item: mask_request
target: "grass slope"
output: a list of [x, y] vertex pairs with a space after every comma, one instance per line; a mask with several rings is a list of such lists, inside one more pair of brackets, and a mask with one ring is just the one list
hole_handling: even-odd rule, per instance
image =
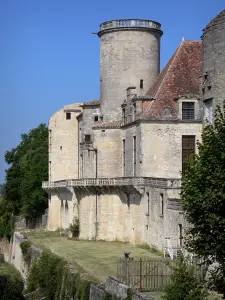
[[78, 265], [82, 273], [91, 279], [97, 281], [102, 281], [107, 276], [116, 276], [116, 268], [118, 259], [123, 257], [123, 253], [126, 251], [131, 251], [131, 257], [148, 257], [154, 259], [158, 259], [162, 258], [157, 253], [153, 253], [144, 247], [135, 246], [127, 243], [119, 242], [94, 241], [78, 240], [70, 239], [60, 236], [58, 232], [32, 231], [33, 232], [26, 233], [30, 241], [39, 248], [54, 250], [54, 253], [63, 258], [70, 263]]

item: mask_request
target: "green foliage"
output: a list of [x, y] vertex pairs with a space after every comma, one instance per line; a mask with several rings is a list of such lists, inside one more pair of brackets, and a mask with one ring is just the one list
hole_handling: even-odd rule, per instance
[[29, 265], [31, 261], [31, 243], [28, 241], [24, 241], [20, 243], [20, 247], [23, 255], [23, 257], [27, 264]]
[[0, 197], [0, 237], [7, 237], [9, 240], [11, 236], [14, 228], [14, 218], [11, 212], [11, 208], [7, 201], [2, 197]]
[[77, 238], [79, 237], [80, 229], [79, 220], [78, 218], [74, 218], [73, 221], [72, 225], [71, 223], [69, 229], [69, 230], [71, 233], [73, 237]]
[[192, 266], [188, 266], [181, 258], [180, 260], [178, 260], [176, 265], [171, 267], [173, 271], [171, 278], [171, 282], [167, 287], [165, 290], [165, 295], [163, 295], [162, 299], [167, 300], [202, 300], [206, 299], [206, 294], [204, 290], [203, 291], [203, 286], [202, 282], [197, 279], [194, 274], [194, 269]]
[[198, 143], [199, 153], [191, 160], [187, 169], [182, 179], [182, 189], [181, 193], [182, 203], [187, 220], [195, 226], [187, 231], [187, 248], [207, 260], [211, 259], [217, 261], [220, 265], [220, 269], [223, 280], [217, 286], [217, 290], [225, 295], [225, 286], [224, 282], [225, 274], [225, 190], [225, 101], [222, 109], [218, 108], [216, 109], [214, 125], [207, 124], [202, 133], [202, 142]]
[[133, 292], [131, 288], [128, 288], [127, 291], [127, 298], [125, 299], [129, 300], [133, 300], [132, 299]]
[[10, 165], [6, 172], [5, 195], [5, 199], [7, 202], [7, 211], [9, 214], [22, 215], [27, 218], [38, 217], [43, 213], [47, 206], [47, 195], [44, 191], [41, 186], [43, 180], [47, 180], [48, 176], [48, 130], [45, 124], [40, 124], [37, 128], [33, 129], [27, 134], [22, 134], [21, 136], [22, 140], [17, 147], [5, 153], [5, 162]]
[[0, 262], [0, 299], [3, 300], [22, 300], [24, 299], [22, 294], [23, 288], [23, 281], [18, 271], [8, 264]]
[[62, 259], [55, 255], [50, 252], [44, 251], [41, 256], [39, 260], [33, 260], [28, 276], [26, 293], [30, 293], [36, 290], [41, 290], [43, 295], [45, 296], [47, 300], [75, 299], [82, 300], [89, 300], [89, 293], [91, 282], [81, 278], [79, 274], [74, 274], [70, 272], [67, 265]]

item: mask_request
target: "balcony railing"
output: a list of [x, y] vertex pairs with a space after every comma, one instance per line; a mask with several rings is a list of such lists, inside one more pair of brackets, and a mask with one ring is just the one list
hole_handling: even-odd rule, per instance
[[119, 177], [117, 178], [92, 178], [74, 179], [68, 180], [56, 181], [50, 182], [52, 181], [44, 182], [42, 183], [42, 187], [45, 189], [49, 188], [72, 187], [83, 187], [87, 186], [88, 187], [97, 186], [101, 187], [106, 186], [146, 186], [144, 185], [165, 188], [180, 188], [180, 180], [178, 179], [150, 178], [152, 177]]
[[117, 28], [126, 27], [126, 28], [131, 27], [140, 27], [145, 28], [156, 29], [160, 30], [161, 26], [160, 23], [153, 21], [149, 20], [137, 19], [122, 19], [118, 20], [113, 20], [105, 22], [100, 25], [100, 31]]

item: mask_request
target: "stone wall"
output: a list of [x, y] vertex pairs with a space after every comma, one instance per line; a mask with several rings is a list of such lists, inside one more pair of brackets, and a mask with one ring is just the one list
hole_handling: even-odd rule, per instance
[[[101, 35], [100, 48], [100, 66], [101, 76], [100, 80], [101, 104], [101, 111], [106, 122], [110, 121], [121, 120], [121, 105], [126, 98], [126, 89], [131, 86], [137, 87], [137, 92], [140, 96], [145, 94], [155, 81], [159, 72], [160, 52], [160, 38], [161, 32], [154, 31], [143, 29], [124, 30], [123, 28], [119, 28], [119, 30], [106, 32], [105, 34]], [[143, 79], [143, 89], [140, 89], [140, 80]]]
[[[56, 181], [64, 179], [71, 179], [78, 178], [78, 122], [76, 118], [82, 109], [79, 104], [72, 104], [66, 106], [62, 109], [56, 112], [49, 120], [49, 127], [48, 125], [49, 133], [49, 181]], [[71, 119], [66, 119], [66, 114], [70, 112]]]
[[116, 128], [112, 128], [106, 129], [105, 128], [99, 129], [96, 128], [94, 131], [95, 137], [94, 147], [96, 147], [98, 151], [97, 154], [97, 176], [100, 178], [105, 178], [122, 177], [123, 162], [122, 161], [122, 143], [121, 130]]
[[225, 9], [221, 13], [208, 24], [203, 33], [202, 42], [203, 40], [203, 67], [202, 88], [203, 100], [213, 99], [213, 108], [215, 109], [216, 105], [221, 105], [225, 98], [225, 84], [224, 86], [225, 78], [225, 22]]
[[[171, 178], [178, 178], [181, 176], [182, 164], [182, 135], [196, 135], [196, 140], [201, 140], [202, 124], [200, 123], [189, 123], [167, 122], [154, 122], [150, 123], [141, 123], [141, 138], [142, 156], [143, 160], [141, 166], [140, 175], [144, 177]], [[197, 151], [197, 145], [196, 147], [196, 153]]]

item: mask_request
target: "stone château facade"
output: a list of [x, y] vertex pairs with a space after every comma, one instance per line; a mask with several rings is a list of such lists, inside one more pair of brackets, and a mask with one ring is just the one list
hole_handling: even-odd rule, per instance
[[[169, 240], [174, 247], [182, 247], [183, 232], [187, 225], [179, 202], [180, 196], [181, 172], [185, 169], [189, 155], [196, 150], [196, 142], [201, 138], [203, 114], [209, 119], [211, 118], [213, 101], [221, 102], [221, 93], [224, 94], [225, 65], [224, 32], [224, 11], [213, 21], [216, 25], [210, 25], [204, 30], [203, 41], [182, 41], [161, 73], [159, 74], [161, 26], [158, 22], [134, 19], [118, 20], [102, 23], [98, 35], [100, 39], [100, 65], [101, 73], [100, 100], [68, 105], [54, 114], [49, 120], [49, 182], [43, 182], [43, 187], [49, 194], [49, 205], [48, 228], [53, 231], [59, 227], [68, 228], [73, 221], [74, 217], [79, 219], [80, 227], [80, 238], [129, 241], [138, 244], [146, 243], [164, 249], [165, 241]], [[219, 88], [222, 80], [224, 84]], [[218, 74], [214, 68], [218, 68]]]

